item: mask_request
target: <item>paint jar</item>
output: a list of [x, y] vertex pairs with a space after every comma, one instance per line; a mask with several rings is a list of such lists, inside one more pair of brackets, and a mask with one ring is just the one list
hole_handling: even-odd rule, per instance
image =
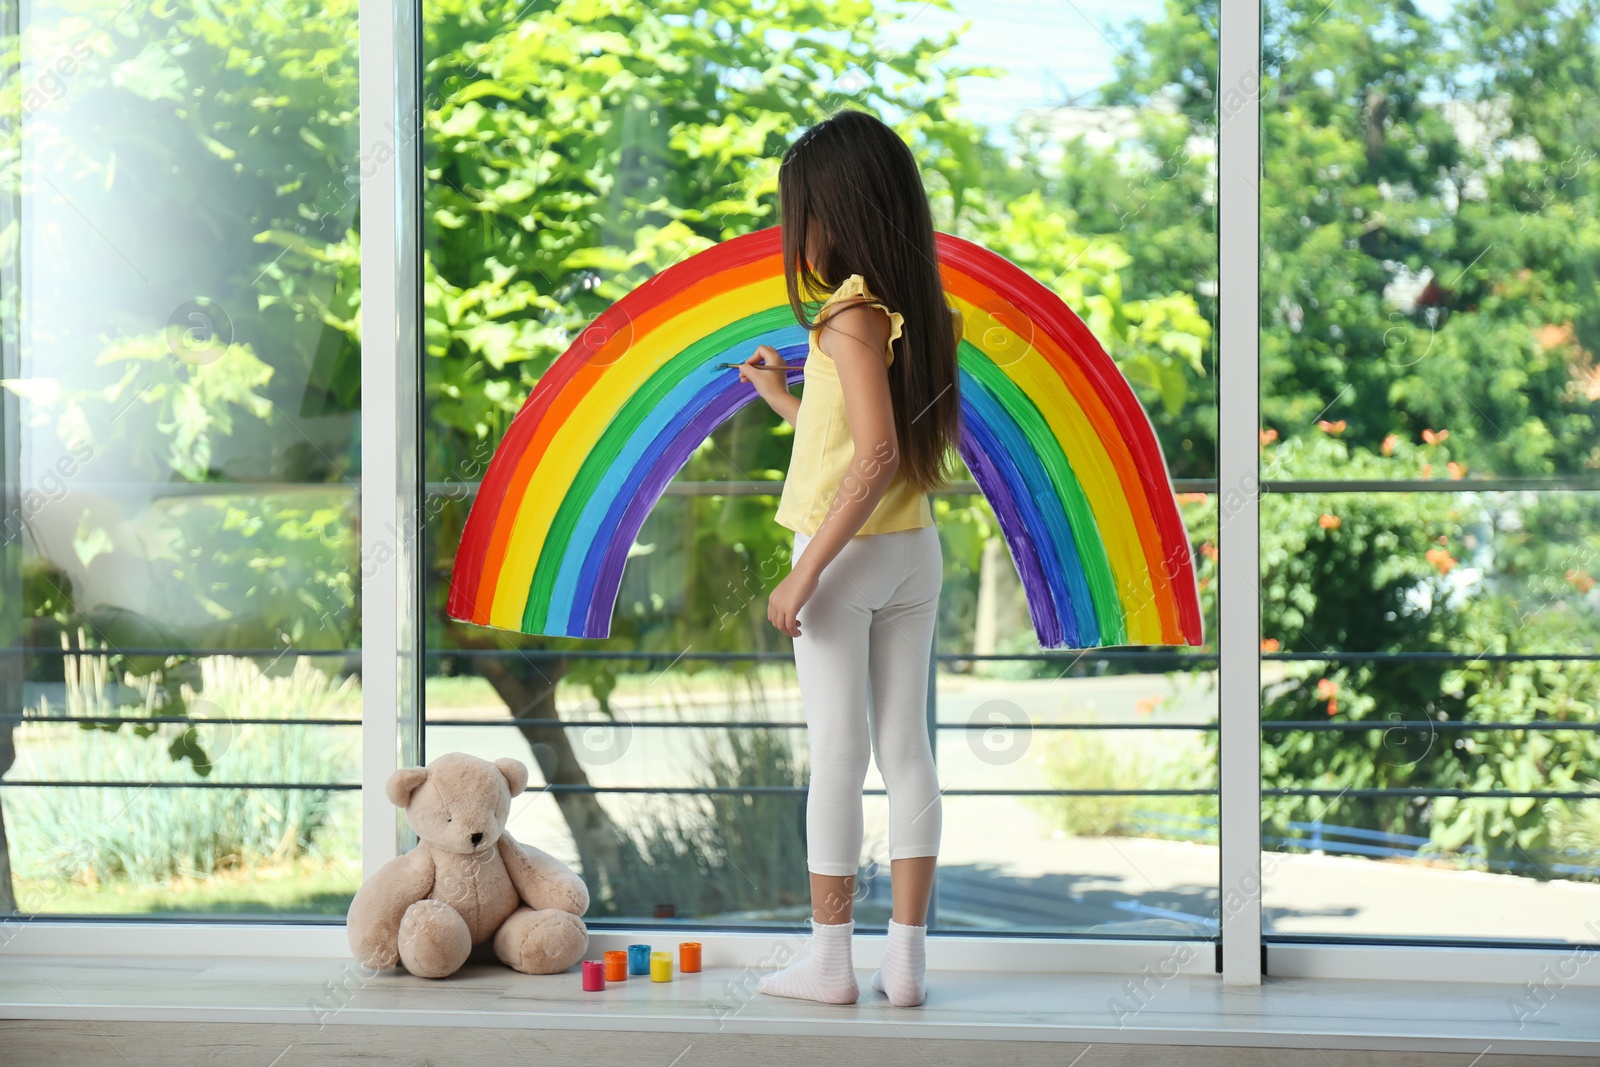
[[621, 982], [626, 980], [628, 972], [628, 953], [624, 950], [610, 950], [603, 953], [604, 963], [604, 978], [610, 982]]
[[605, 989], [606, 983], [604, 972], [604, 964], [597, 960], [584, 960], [582, 964], [582, 990], [587, 991], [600, 991]]
[[670, 982], [672, 978], [672, 964], [671, 953], [664, 951], [651, 952], [650, 959], [650, 973], [652, 982]]
[[629, 974], [642, 975], [650, 973], [650, 963], [651, 949], [648, 944], [635, 944], [627, 946], [629, 964], [628, 969]]
[[702, 965], [702, 944], [694, 941], [680, 942], [679, 951], [679, 968], [682, 973], [697, 973], [701, 971]]

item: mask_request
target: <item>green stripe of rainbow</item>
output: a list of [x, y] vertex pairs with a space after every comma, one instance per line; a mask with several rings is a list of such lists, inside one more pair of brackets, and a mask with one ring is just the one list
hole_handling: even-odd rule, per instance
[[[807, 338], [788, 309], [777, 231], [776, 227], [721, 243], [653, 277], [598, 318], [541, 379], [499, 444], [470, 513], [454, 568], [447, 609], [451, 618], [528, 633], [605, 638], [628, 550], [664, 486], [711, 431], [756, 394], [720, 363], [741, 360], [759, 343], [773, 344], [795, 364], [803, 364]], [[1117, 644], [1201, 644], [1202, 630], [1190, 548], [1153, 428], [1126, 381], [1081, 321], [1052, 293], [1001, 256], [941, 233], [937, 246], [947, 297], [967, 323], [960, 350], [963, 431], [960, 452], [993, 507], [1023, 583], [1041, 647], [1086, 648]]]

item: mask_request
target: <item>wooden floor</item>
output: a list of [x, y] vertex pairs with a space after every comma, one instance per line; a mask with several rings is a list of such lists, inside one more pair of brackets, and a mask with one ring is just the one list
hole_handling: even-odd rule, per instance
[[662, 1067], [749, 1063], [770, 1056], [795, 1064], [932, 1067], [1001, 1061], [1006, 1067], [1182, 1064], [1188, 1067], [1472, 1067], [1600, 1064], [1600, 987], [1553, 988], [1542, 1002], [1511, 985], [1272, 979], [1259, 989], [1229, 989], [1210, 976], [1138, 980], [1125, 975], [935, 972], [925, 1006], [896, 1010], [859, 975], [864, 993], [857, 1005], [829, 1006], [757, 994], [755, 970], [721, 968], [659, 984], [636, 977], [597, 993], [582, 992], [577, 973], [532, 978], [494, 965], [472, 965], [450, 980], [428, 981], [394, 970], [372, 975], [339, 960], [143, 958], [90, 959], [11, 955], [0, 957], [0, 1065], [21, 1067], [38, 1064], [225, 1064], [236, 1067], [342, 1064], [647, 1064]]

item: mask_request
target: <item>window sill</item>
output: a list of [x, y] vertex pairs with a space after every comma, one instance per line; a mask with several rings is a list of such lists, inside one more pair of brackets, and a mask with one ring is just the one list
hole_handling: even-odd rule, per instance
[[[752, 1047], [883, 1040], [881, 1064], [895, 1062], [921, 1040], [970, 1040], [1032, 1058], [1057, 1044], [1069, 1063], [1083, 1046], [1142, 1046], [1149, 1062], [1168, 1062], [1155, 1048], [1174, 1047], [1174, 1064], [1246, 1062], [1328, 1064], [1419, 1064], [1419, 1053], [1449, 1054], [1439, 1064], [1550, 1063], [1600, 1055], [1600, 989], [1575, 985], [1552, 988], [1541, 1004], [1519, 985], [1271, 977], [1259, 988], [1227, 987], [1214, 975], [1038, 973], [953, 970], [931, 971], [929, 1001], [918, 1009], [897, 1009], [869, 987], [870, 968], [860, 969], [861, 998], [855, 1005], [833, 1006], [774, 998], [755, 992], [758, 967], [716, 966], [660, 984], [637, 976], [600, 992], [583, 993], [577, 973], [527, 977], [493, 963], [472, 963], [451, 979], [431, 982], [396, 969], [366, 974], [350, 960], [308, 957], [85, 956], [8, 954], [0, 973], [0, 1040], [28, 1063], [27, 1049], [58, 1050], [74, 1041], [138, 1045], [141, 1030], [177, 1064], [189, 1029], [215, 1047], [217, 1024], [233, 1025], [252, 1044], [346, 1044], [355, 1051], [383, 1041], [438, 1064], [433, 1048], [460, 1051], [463, 1029], [478, 1029], [504, 1045], [513, 1031], [536, 1031], [545, 1050], [642, 1048], [665, 1064], [693, 1045], [697, 1064], [751, 1056]], [[1238, 1058], [1241, 1049], [1276, 1050], [1263, 1060]], [[1406, 1053], [1393, 1060], [1359, 1050]]]

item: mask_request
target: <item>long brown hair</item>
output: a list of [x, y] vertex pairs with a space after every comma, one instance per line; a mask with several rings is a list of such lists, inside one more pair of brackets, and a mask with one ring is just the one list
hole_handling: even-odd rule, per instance
[[[779, 173], [783, 260], [790, 304], [799, 323], [809, 330], [817, 328], [806, 316], [804, 304], [834, 291], [849, 275], [862, 274], [868, 289], [903, 318], [902, 335], [895, 340], [889, 374], [901, 473], [919, 491], [937, 488], [947, 481], [960, 428], [957, 358], [957, 339], [939, 275], [933, 225], [926, 194], [912, 151], [891, 128], [865, 112], [845, 110], [809, 129], [786, 151]], [[810, 235], [815, 233], [818, 263], [806, 261]]]

